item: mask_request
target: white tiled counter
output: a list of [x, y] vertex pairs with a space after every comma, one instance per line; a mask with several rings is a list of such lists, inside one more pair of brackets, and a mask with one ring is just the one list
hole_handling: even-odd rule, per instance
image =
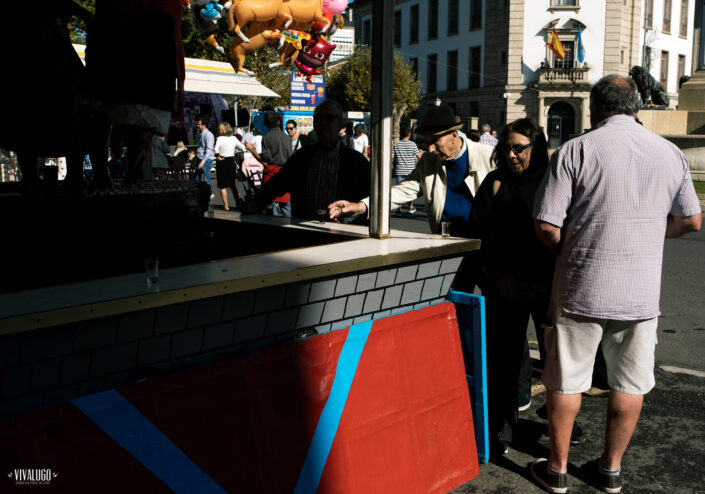
[[[0, 358], [3, 384], [0, 416], [6, 416], [105, 389], [112, 388], [140, 377], [208, 363], [240, 353], [291, 340], [300, 330], [315, 329], [318, 333], [343, 328], [350, 324], [434, 303], [444, 298], [466, 252], [479, 248], [479, 241], [392, 230], [390, 240], [369, 239], [367, 227], [333, 223], [301, 222], [262, 216], [238, 217], [218, 211], [216, 218], [248, 223], [341, 235], [347, 239], [336, 243], [273, 252], [161, 270], [157, 287], [148, 287], [143, 273], [0, 295]], [[270, 240], [273, 247], [278, 244], [276, 236]]]

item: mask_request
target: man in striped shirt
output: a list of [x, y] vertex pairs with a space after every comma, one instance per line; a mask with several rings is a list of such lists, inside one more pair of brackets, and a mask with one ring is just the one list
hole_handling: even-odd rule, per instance
[[[395, 143], [392, 150], [393, 168], [393, 175], [396, 179], [396, 183], [399, 184], [412, 172], [416, 165], [416, 160], [421, 158], [423, 151], [419, 150], [415, 142], [410, 140], [411, 132], [409, 125], [403, 125], [400, 129], [400, 140]], [[412, 201], [409, 205], [409, 213], [413, 214], [416, 211]], [[403, 206], [398, 209], [402, 211]]]
[[542, 381], [546, 385], [551, 453], [549, 459], [539, 459], [531, 467], [532, 476], [549, 492], [564, 493], [567, 489], [567, 468], [571, 429], [581, 401], [581, 394], [590, 387], [593, 364], [598, 346], [602, 348], [606, 363], [610, 391], [604, 449], [601, 457], [595, 461], [594, 472], [603, 491], [617, 494], [621, 489], [621, 461], [637, 423], [645, 394], [654, 387], [654, 359], [664, 237], [677, 237], [701, 228], [701, 210], [691, 179], [687, 160], [676, 146], [643, 128], [635, 119], [641, 103], [635, 83], [629, 78], [612, 75], [603, 78], [592, 88], [590, 98], [591, 131], [566, 143], [555, 152], [536, 197], [534, 211], [538, 236], [557, 256], [553, 286], [553, 325], [545, 328], [544, 339], [546, 358]]
[[291, 196], [291, 213], [294, 218], [311, 220], [320, 219], [322, 214], [327, 213], [327, 205], [338, 197], [342, 197], [352, 201], [358, 201], [370, 194], [370, 163], [362, 154], [344, 145], [339, 139], [340, 130], [344, 127], [343, 110], [340, 104], [332, 100], [325, 100], [315, 108], [313, 124], [319, 142], [301, 148], [290, 157], [278, 173], [265, 183], [255, 199], [256, 204], [260, 209], [275, 197], [288, 192]]

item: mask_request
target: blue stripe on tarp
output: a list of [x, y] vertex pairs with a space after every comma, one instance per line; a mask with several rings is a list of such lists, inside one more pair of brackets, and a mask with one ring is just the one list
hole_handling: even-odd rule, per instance
[[317, 491], [326, 462], [332, 446], [357, 368], [368, 337], [374, 321], [367, 321], [351, 326], [340, 354], [334, 379], [328, 399], [321, 414], [294, 492], [296, 494], [311, 494]]
[[110, 390], [103, 392], [71, 400], [81, 411], [122, 447], [138, 460], [159, 479], [177, 493], [226, 493], [223, 489], [189, 458], [168, 438], [143, 415], [139, 410], [116, 391]]

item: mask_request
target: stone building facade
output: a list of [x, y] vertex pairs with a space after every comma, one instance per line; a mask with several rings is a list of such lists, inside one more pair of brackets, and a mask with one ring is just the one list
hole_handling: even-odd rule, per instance
[[[632, 66], [646, 64], [654, 78], [663, 83], [671, 97], [671, 107], [677, 107], [680, 76], [691, 74], [693, 65], [693, 29], [696, 0], [396, 0], [395, 22], [402, 27], [394, 32], [397, 48], [416, 68], [427, 95], [417, 115], [422, 118], [427, 104], [440, 100], [451, 105], [462, 118], [477, 117], [480, 124], [487, 123], [499, 129], [507, 122], [526, 116], [536, 118], [549, 135], [549, 144], [554, 148], [589, 127], [589, 90], [604, 75], [614, 73], [627, 75]], [[369, 44], [371, 29], [371, 0], [356, 0], [352, 6], [355, 10], [356, 44]], [[563, 60], [558, 60], [548, 48], [548, 40], [554, 28], [567, 54]], [[578, 60], [578, 33], [584, 48], [584, 59]]]

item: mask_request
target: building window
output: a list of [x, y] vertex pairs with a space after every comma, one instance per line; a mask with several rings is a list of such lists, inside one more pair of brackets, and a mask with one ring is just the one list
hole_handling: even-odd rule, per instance
[[428, 39], [436, 39], [438, 35], [438, 0], [429, 0], [428, 27]]
[[685, 75], [685, 69], [686, 59], [685, 55], [679, 55], [678, 58], [678, 80], [677, 78], [678, 86], [678, 90], [680, 90], [681, 82], [682, 77]]
[[459, 0], [448, 0], [448, 35], [458, 34], [459, 20]]
[[665, 51], [662, 51], [661, 54], [660, 78], [659, 80], [663, 87], [667, 90], [668, 73], [669, 57], [669, 52]]
[[396, 10], [394, 16], [394, 43], [397, 48], [401, 47], [402, 33], [402, 10]]
[[470, 69], [469, 82], [469, 88], [471, 89], [480, 88], [481, 72], [481, 49], [480, 45], [475, 47], [471, 47], [469, 51], [469, 64]]
[[410, 11], [410, 30], [409, 43], [417, 43], [419, 40], [419, 5], [412, 5]]
[[472, 117], [479, 117], [479, 102], [477, 101], [471, 101], [469, 104], [469, 116]]
[[671, 33], [671, 24], [672, 4], [671, 0], [664, 0], [663, 28], [663, 33]]
[[409, 61], [410, 66], [416, 80], [418, 80], [418, 58], [410, 58]]
[[446, 91], [453, 91], [457, 90], [457, 86], [458, 72], [457, 68], [458, 64], [458, 50], [448, 51], [447, 58], [447, 78]]
[[448, 102], [448, 106], [452, 109], [454, 114], [457, 115], [457, 107], [456, 102]]
[[562, 41], [562, 45], [564, 50], [564, 57], [562, 60], [557, 57], [554, 57], [553, 67], [565, 69], [574, 68], [576, 65], [574, 58], [574, 41]]
[[427, 92], [432, 93], [436, 92], [437, 88], [437, 54], [429, 54], [427, 58]]
[[680, 23], [679, 35], [682, 37], [687, 37], [687, 32], [688, 24], [687, 26], [688, 18], [688, 0], [681, 0]]
[[651, 68], [652, 56], [652, 52], [651, 47], [646, 46], [648, 47], [645, 47], [645, 53], [644, 68], [649, 72]]
[[645, 26], [650, 29], [653, 29], [653, 4], [655, 0], [646, 0], [647, 6], [646, 4], [645, 19]]
[[578, 11], [580, 7], [579, 6], [579, 0], [551, 0], [549, 9], [552, 13], [556, 10], [571, 10]]
[[482, 0], [470, 0], [470, 20], [469, 25], [471, 30], [481, 29], [482, 25]]
[[624, 50], [621, 50], [620, 53], [620, 64], [624, 65]]
[[367, 19], [363, 21], [363, 28], [362, 43], [363, 45], [367, 45], [369, 46], [371, 42], [371, 19]]

